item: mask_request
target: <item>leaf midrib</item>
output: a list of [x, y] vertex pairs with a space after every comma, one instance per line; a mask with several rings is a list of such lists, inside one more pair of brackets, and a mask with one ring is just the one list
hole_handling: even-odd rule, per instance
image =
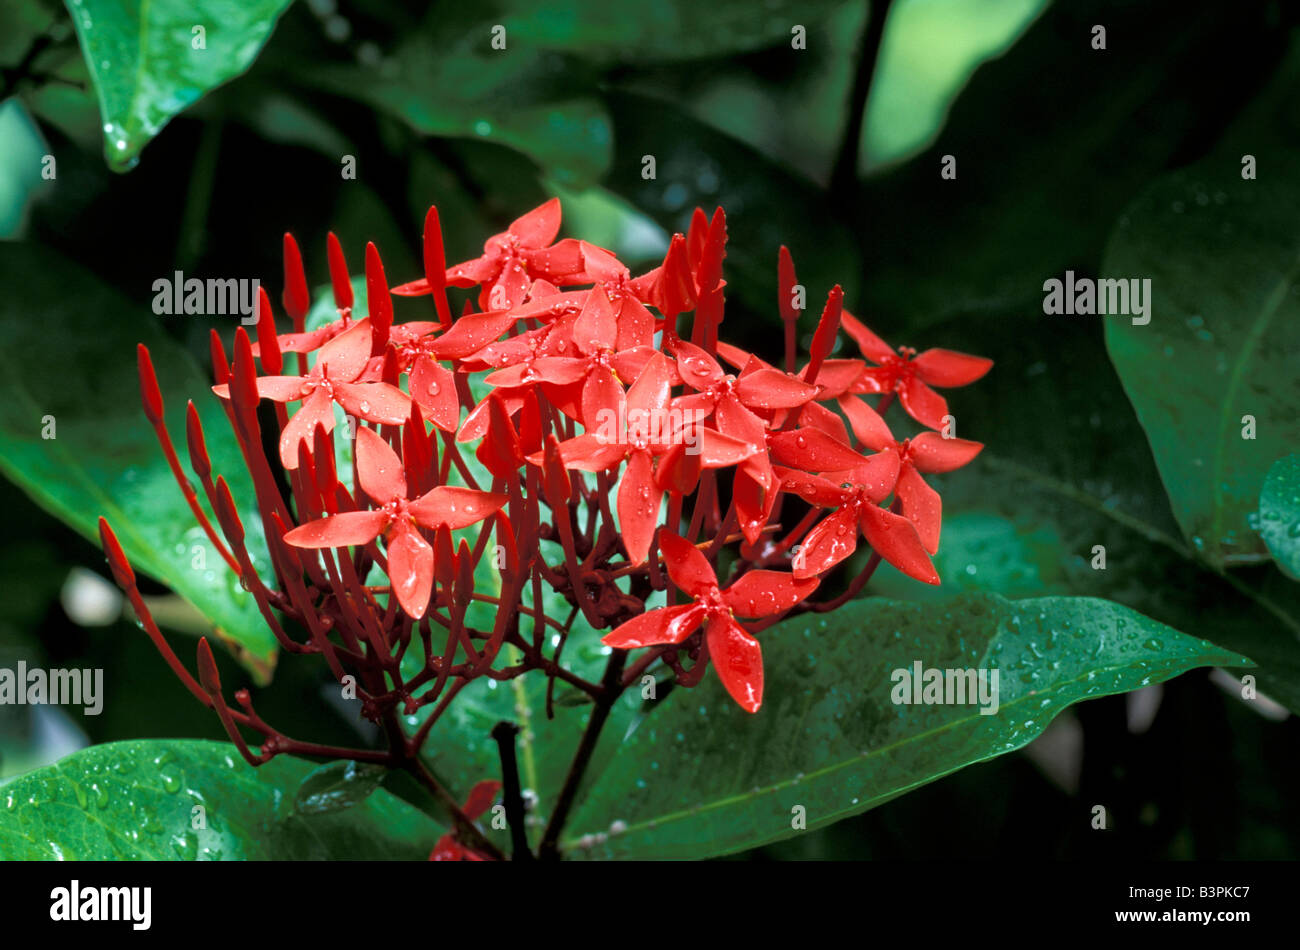
[[1291, 265], [1278, 281], [1261, 312], [1255, 319], [1234, 360], [1220, 414], [1213, 465], [1213, 480], [1211, 484], [1214, 500], [1209, 542], [1217, 548], [1221, 534], [1225, 506], [1221, 492], [1230, 419], [1237, 392], [1244, 377], [1245, 366], [1254, 353], [1260, 341], [1274, 319], [1294, 282], [1300, 263], [1300, 250], [1298, 250]]
[[[906, 737], [893, 743], [824, 767], [801, 777], [756, 787], [749, 791], [630, 825], [620, 834], [620, 838], [640, 830], [695, 816], [827, 775], [854, 764], [863, 762], [908, 744], [941, 734], [955, 727], [975, 720], [979, 713], [972, 713], [925, 732]], [[1004, 749], [970, 760], [945, 771], [926, 776], [915, 782], [873, 797], [858, 805], [831, 812], [824, 821], [817, 821], [818, 826], [830, 823], [840, 816], [866, 810], [883, 798], [895, 796], [943, 777], [969, 765], [995, 758], [1026, 745], [1043, 730], [1038, 731], [1013, 749]], [[1229, 665], [1239, 659], [1223, 654], [1198, 654], [1208, 662], [1197, 665], [1214, 665], [1215, 660]], [[1028, 693], [1000, 705], [1000, 709], [1013, 708], [1031, 698], [1042, 699], [1045, 693]], [[1086, 680], [1087, 673], [1057, 683], [1052, 692], [1058, 693], [1074, 684]], [[1094, 673], [1119, 671], [1129, 668], [1129, 664], [1120, 664], [1089, 671]], [[572, 847], [578, 839], [570, 838], [564, 842], [564, 847]], [[1094, 698], [1124, 691], [1099, 692]]]

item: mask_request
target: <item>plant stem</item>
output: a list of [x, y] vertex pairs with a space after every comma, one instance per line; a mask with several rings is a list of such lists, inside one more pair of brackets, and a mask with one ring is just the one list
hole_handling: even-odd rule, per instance
[[528, 861], [534, 858], [529, 848], [525, 823], [525, 814], [514, 739], [520, 730], [514, 723], [502, 720], [493, 727], [490, 735], [498, 744], [502, 770], [503, 799], [512, 842], [512, 861]]
[[456, 828], [456, 833], [462, 844], [495, 860], [505, 860], [505, 855], [491, 842], [487, 839], [446, 790], [436, 779], [417, 755], [405, 759], [401, 765], [420, 782], [447, 808], [451, 815]]
[[830, 180], [830, 192], [847, 199], [855, 194], [861, 142], [867, 102], [878, 60], [886, 20], [892, 0], [871, 0], [867, 24], [864, 30], [858, 56], [858, 67], [853, 80], [845, 129]]
[[626, 651], [615, 649], [610, 657], [602, 678], [603, 692], [597, 697], [588, 723], [575, 754], [539, 848], [539, 859], [549, 861], [560, 860], [558, 841], [600, 735], [613, 707], [625, 689], [620, 680], [627, 655]]

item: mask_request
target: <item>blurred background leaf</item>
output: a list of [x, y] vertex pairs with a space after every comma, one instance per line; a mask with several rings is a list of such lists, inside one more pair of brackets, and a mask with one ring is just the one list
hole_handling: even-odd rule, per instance
[[1281, 570], [1290, 578], [1300, 581], [1300, 455], [1293, 454], [1279, 460], [1269, 469], [1261, 496], [1258, 516], [1260, 533]]
[[103, 122], [104, 152], [108, 163], [121, 171], [133, 166], [144, 146], [167, 122], [210, 90], [244, 71], [254, 59], [290, 0], [67, 0], [98, 98]]
[[[1136, 325], [1122, 318], [1106, 321], [1107, 348], [1146, 433], [1182, 532], [1206, 561], [1229, 566], [1268, 559], [1258, 522], [1259, 497], [1268, 467], [1300, 443], [1300, 232], [1293, 209], [1299, 206], [1300, 112], [1294, 93], [1300, 77], [1300, 48], [1297, 44], [1274, 78], [1207, 158], [1159, 179], [1120, 219], [1108, 247], [1102, 270], [1104, 276], [1149, 278], [1152, 290], [1150, 325]], [[1245, 178], [1247, 156], [1264, 169]]]

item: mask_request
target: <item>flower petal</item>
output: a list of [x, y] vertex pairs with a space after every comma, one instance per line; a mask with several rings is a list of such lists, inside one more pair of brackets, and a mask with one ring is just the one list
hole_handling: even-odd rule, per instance
[[401, 425], [409, 418], [411, 398], [391, 384], [380, 382], [368, 383], [334, 383], [333, 388], [335, 397], [341, 406], [350, 414], [374, 423]]
[[704, 469], [726, 468], [737, 464], [762, 451], [761, 443], [757, 444], [740, 440], [714, 430], [706, 426], [696, 426], [693, 430], [696, 440], [693, 451], [689, 442], [686, 447], [687, 454], [697, 455], [699, 464]]
[[462, 810], [469, 819], [476, 820], [488, 811], [502, 787], [502, 783], [495, 780], [482, 780], [473, 787], [463, 806]]
[[633, 649], [646, 646], [682, 642], [696, 630], [706, 614], [705, 608], [694, 603], [656, 609], [633, 618], [602, 637], [602, 644], [621, 649]]
[[[561, 460], [565, 468], [597, 473], [604, 472], [622, 460], [627, 452], [627, 446], [619, 441], [604, 438], [605, 433], [601, 429], [594, 433], [585, 433], [560, 443], [558, 447]], [[541, 464], [540, 459], [530, 456], [529, 461], [535, 464]]]
[[815, 427], [782, 431], [771, 436], [768, 441], [771, 457], [777, 463], [816, 472], [836, 472], [855, 468], [865, 463], [866, 458]]
[[680, 374], [686, 384], [697, 390], [704, 390], [721, 382], [725, 375], [720, 366], [712, 356], [698, 346], [684, 341], [678, 341], [675, 345], [674, 352]]
[[847, 445], [849, 441], [849, 435], [842, 419], [833, 411], [817, 403], [813, 402], [802, 407], [797, 418], [798, 422], [801, 426], [819, 429], [838, 441]]
[[279, 446], [280, 459], [285, 470], [296, 470], [298, 466], [298, 445], [305, 439], [310, 440], [315, 427], [319, 424], [328, 432], [332, 431], [335, 422], [333, 408], [333, 401], [328, 391], [323, 388], [318, 388], [305, 399], [282, 431]]
[[631, 564], [639, 564], [646, 560], [658, 524], [663, 491], [654, 483], [650, 457], [646, 451], [635, 451], [630, 454], [628, 465], [618, 486], [617, 501], [620, 531]]
[[[748, 460], [737, 469], [733, 483], [733, 496], [740, 528], [748, 544], [756, 544], [761, 536], [761, 531], [769, 516], [774, 505], [776, 494], [772, 486], [765, 486], [762, 479], [749, 464], [753, 460]], [[764, 474], [770, 482], [776, 483], [769, 464]]]
[[428, 607], [432, 590], [434, 571], [433, 549], [410, 523], [403, 519], [394, 523], [387, 542], [388, 572], [393, 591], [399, 603], [408, 616], [417, 620], [423, 617]]
[[820, 582], [819, 578], [797, 578], [790, 573], [766, 570], [751, 570], [722, 592], [724, 602], [738, 615], [751, 618], [765, 617], [780, 613], [793, 607], [808, 597], [817, 587]]
[[965, 465], [975, 458], [983, 448], [982, 443], [956, 438], [948, 439], [937, 433], [927, 432], [919, 435], [910, 440], [910, 448], [913, 461], [919, 471], [929, 473], [939, 473], [952, 471]]
[[581, 241], [585, 272], [593, 283], [600, 282], [615, 283], [628, 275], [628, 270], [614, 255], [600, 247]]
[[300, 526], [286, 533], [283, 538], [289, 544], [302, 548], [329, 548], [365, 544], [376, 538], [384, 529], [388, 521], [388, 515], [382, 511], [359, 511], [335, 514]]
[[324, 371], [332, 381], [351, 382], [359, 376], [371, 357], [372, 332], [370, 321], [366, 319], [357, 322], [322, 346], [317, 355], [317, 365], [325, 367]]
[[845, 309], [841, 315], [841, 326], [845, 331], [857, 344], [864, 356], [876, 363], [883, 363], [887, 359], [896, 355], [894, 350], [889, 345]]
[[411, 394], [433, 424], [443, 431], [454, 432], [458, 427], [460, 416], [460, 401], [456, 390], [454, 374], [436, 360], [428, 357], [420, 357], [410, 373], [408, 382]]
[[292, 376], [263, 376], [257, 378], [256, 383], [258, 394], [261, 398], [269, 399], [276, 402], [284, 403], [301, 399], [304, 385], [310, 381], [302, 377]]
[[860, 522], [864, 534], [874, 550], [885, 560], [909, 576], [926, 583], [938, 585], [940, 580], [911, 521], [894, 513], [873, 505], [862, 507]]
[[866, 457], [863, 463], [854, 469], [845, 472], [830, 474], [831, 478], [838, 481], [849, 481], [864, 489], [871, 500], [878, 503], [894, 491], [899, 475], [901, 463], [899, 454], [890, 448]]
[[777, 470], [781, 490], [798, 496], [811, 504], [821, 507], [833, 508], [844, 504], [849, 498], [849, 493], [839, 485], [819, 476], [782, 468]]
[[470, 526], [492, 515], [503, 507], [509, 499], [508, 495], [481, 491], [455, 486], [438, 486], [408, 505], [407, 510], [421, 525], [431, 528], [445, 526], [453, 530]]
[[993, 360], [986, 358], [940, 348], [932, 348], [921, 353], [912, 360], [911, 364], [917, 371], [922, 380], [931, 385], [942, 387], [958, 387], [970, 384], [984, 376], [992, 368]]
[[767, 430], [762, 420], [747, 408], [733, 395], [728, 395], [718, 400], [715, 410], [715, 425], [718, 430], [728, 436], [754, 447], [755, 452], [765, 446]]
[[624, 391], [611, 370], [602, 366], [597, 366], [588, 375], [581, 394], [581, 412], [583, 425], [591, 430], [598, 427], [602, 418], [608, 418], [607, 414], [613, 412], [616, 416], [625, 399]]
[[519, 239], [520, 244], [528, 248], [541, 248], [553, 242], [559, 231], [561, 224], [561, 206], [558, 198], [553, 198], [518, 218], [509, 225], [508, 231]]
[[666, 357], [661, 353], [655, 352], [646, 363], [627, 391], [626, 400], [628, 411], [637, 410], [651, 414], [667, 412], [671, 399], [672, 368]]
[[816, 385], [819, 391], [816, 398], [823, 400], [839, 397], [856, 384], [868, 367], [863, 361], [854, 359], [828, 359], [822, 363], [816, 378]]
[[659, 545], [664, 555], [669, 575], [675, 585], [692, 597], [701, 597], [717, 586], [717, 578], [713, 568], [702, 552], [675, 533], [666, 530], [660, 533]]
[[710, 618], [706, 634], [711, 661], [728, 693], [746, 712], [755, 713], [761, 706], [764, 680], [760, 644], [730, 617]]
[[736, 385], [736, 393], [742, 403], [748, 407], [765, 410], [794, 408], [806, 404], [818, 394], [818, 388], [782, 371], [770, 368], [757, 370], [739, 378]]
[[452, 328], [431, 344], [430, 349], [434, 356], [443, 359], [459, 359], [469, 356], [496, 340], [516, 322], [516, 316], [507, 309], [485, 313], [464, 315], [455, 321]]
[[837, 402], [843, 411], [857, 439], [870, 449], [877, 452], [896, 443], [884, 418], [859, 397], [851, 395], [842, 395]]
[[625, 295], [618, 310], [617, 324], [616, 349], [621, 352], [640, 347], [652, 347], [655, 328], [655, 317], [640, 301]]
[[[520, 247], [520, 256], [527, 266], [529, 274], [534, 277], [549, 278], [561, 283], [569, 284], [582, 282], [574, 278], [583, 272], [583, 257], [581, 249], [581, 242], [573, 239], [565, 239], [549, 247], [537, 248]], [[537, 296], [537, 290], [532, 289], [530, 295]]]
[[598, 283], [588, 294], [586, 301], [573, 326], [573, 340], [583, 353], [590, 354], [614, 348], [618, 333], [617, 313], [605, 291], [603, 285]]
[[820, 522], [808, 533], [800, 544], [792, 564], [795, 577], [801, 579], [819, 575], [851, 555], [856, 548], [858, 532], [854, 509], [848, 506], [836, 510]]
[[355, 448], [357, 471], [362, 490], [378, 505], [384, 505], [391, 501], [406, 498], [407, 486], [402, 463], [389, 444], [372, 429], [362, 427], [357, 430]]
[[939, 493], [926, 483], [912, 464], [903, 465], [895, 490], [901, 505], [901, 512], [914, 526], [925, 550], [932, 555], [936, 553], [940, 539], [942, 506]]
[[904, 382], [899, 392], [900, 401], [903, 407], [915, 420], [932, 429], [940, 429], [943, 425], [944, 417], [949, 414], [946, 400], [917, 377], [911, 377]]

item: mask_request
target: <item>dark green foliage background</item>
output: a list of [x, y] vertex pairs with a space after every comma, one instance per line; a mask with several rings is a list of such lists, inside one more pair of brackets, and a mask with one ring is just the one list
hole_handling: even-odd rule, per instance
[[[1109, 599], [1257, 663], [1260, 688], [1293, 711], [1300, 708], [1300, 587], [1278, 569], [1247, 525], [1271, 462], [1297, 450], [1297, 298], [1291, 281], [1249, 381], [1274, 399], [1267, 458], [1234, 473], [1228, 499], [1150, 446], [1190, 447], [1222, 413], [1250, 411], [1198, 389], [1206, 408], [1179, 418], [1144, 400], [1154, 391], [1178, 408], [1187, 373], [1150, 370], [1141, 328], [1104, 326], [1102, 317], [1044, 317], [1041, 282], [1064, 272], [1178, 280], [1176, 332], [1232, 276], [1250, 278], [1213, 327], [1226, 348], [1252, 330], [1271, 259], [1215, 254], [1222, 271], [1166, 255], [1210, 246], [1217, 216], [1184, 225], [1171, 206], [1192, 184], [1230, 195], [1224, 217], [1246, 232], [1260, 220], [1235, 194], [1258, 184], [1273, 256], [1294, 262], [1300, 234], [1297, 11], [1275, 0], [1186, 3], [1049, 2], [1002, 55], [978, 67], [920, 140], [869, 122], [855, 180], [829, 181], [840, 156], [866, 4], [590, 2], [458, 4], [342, 3], [347, 37], [333, 40], [316, 5], [290, 4], [248, 72], [200, 98], [148, 140], [125, 175], [108, 167], [95, 93], [69, 28], [27, 62], [33, 42], [69, 12], [45, 0], [19, 0], [0, 11], [0, 99], [31, 117], [34, 141], [0, 124], [6, 161], [38, 142], [58, 158], [58, 181], [0, 196], [1, 224], [28, 243], [21, 252], [0, 245], [6, 339], [0, 365], [8, 379], [94, 398], [97, 380], [133, 379], [133, 341], [164, 336], [206, 367], [209, 317], [155, 318], [148, 308], [158, 276], [261, 276], [278, 294], [281, 232], [299, 236], [313, 283], [324, 281], [324, 232], [335, 230], [357, 269], [366, 240], [376, 241], [393, 282], [418, 276], [420, 223], [430, 202], [439, 204], [450, 258], [466, 258], [513, 217], [557, 192], [565, 198], [566, 232], [617, 248], [634, 268], [651, 264], [696, 204], [728, 210], [727, 339], [776, 360], [775, 250], [787, 243], [812, 301], [841, 282], [848, 306], [892, 343], [967, 349], [997, 361], [987, 380], [949, 396], [963, 436], [989, 445], [974, 466], [939, 480], [946, 507], [938, 592], [881, 570], [872, 592], [922, 603], [975, 591], [1017, 598], [1083, 595]], [[1068, 790], [1020, 752], [972, 766], [852, 819], [746, 853], [749, 859], [963, 857], [1295, 858], [1300, 855], [1300, 721], [1266, 721], [1195, 671], [1169, 681], [1149, 731], [1129, 732], [1124, 695], [1089, 700], [1064, 714], [1083, 736], [1081, 772]], [[191, 700], [133, 626], [81, 629], [61, 609], [57, 592], [73, 564], [106, 573], [97, 549], [47, 513], [37, 463], [5, 469], [6, 516], [0, 520], [0, 660], [99, 668], [130, 697], [109, 697], [103, 716], [76, 720], [92, 743], [159, 737], [222, 739], [218, 723]], [[294, 661], [257, 700], [266, 717], [291, 733], [355, 744], [354, 723], [328, 709], [324, 668]], [[33, 722], [0, 706], [0, 778], [32, 767]], [[916, 41], [922, 51], [972, 28], [971, 1], [940, 4], [950, 19]], [[867, 108], [910, 101], [906, 61]], [[1187, 529], [1199, 506], [1214, 508], [1230, 543]], [[496, 58], [486, 43], [492, 24], [506, 23], [511, 55]], [[217, 657], [229, 689], [253, 678], [225, 652]], [[1100, 802], [1112, 813], [1112, 831], [1092, 832], [1089, 810]], [[1256, 155], [1260, 181], [1241, 182], [1239, 156]], [[790, 50], [789, 23], [807, 25], [808, 50]], [[958, 180], [940, 181], [940, 156], [958, 156]], [[1107, 25], [1108, 49], [1089, 49], [1092, 24]], [[1107, 571], [1088, 567], [1094, 544], [1106, 545]], [[120, 451], [148, 445], [143, 419]], [[340, 179], [342, 155], [355, 156], [357, 180]], [[640, 177], [645, 154], [656, 155], [657, 179]], [[1213, 374], [1214, 352], [1196, 351], [1201, 371]], [[10, 393], [0, 421], [16, 418]], [[423, 317], [418, 300], [398, 315]], [[1274, 556], [1294, 566], [1295, 547]]]

